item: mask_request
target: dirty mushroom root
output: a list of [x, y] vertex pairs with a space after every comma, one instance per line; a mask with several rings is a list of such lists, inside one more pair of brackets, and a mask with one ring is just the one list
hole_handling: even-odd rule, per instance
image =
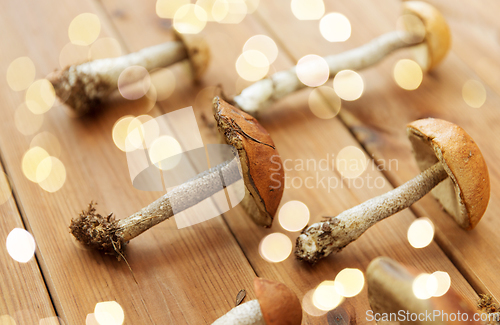
[[[219, 129], [224, 136], [228, 144], [233, 145], [238, 153], [238, 157], [224, 162], [198, 175], [172, 190], [141, 210], [124, 219], [116, 220], [112, 215], [102, 216], [96, 212], [95, 206], [91, 203], [79, 216], [71, 221], [70, 230], [78, 241], [91, 248], [100, 250], [121, 256], [127, 242], [159, 223], [170, 218], [176, 213], [183, 211], [210, 197], [226, 187], [242, 179], [246, 194], [242, 202], [244, 207], [257, 224], [268, 227], [271, 225], [283, 192], [283, 170], [275, 172], [274, 178], [267, 174], [271, 168], [277, 163], [281, 164], [281, 160], [272, 140], [266, 130], [252, 117], [242, 112], [217, 97], [214, 101], [215, 118]], [[279, 187], [276, 183], [276, 179], [281, 180]]]
[[484, 324], [477, 320], [474, 314], [478, 312], [473, 306], [459, 295], [452, 287], [443, 296], [426, 299], [420, 299], [415, 296], [413, 289], [413, 283], [417, 276], [421, 273], [414, 269], [402, 265], [387, 257], [378, 257], [371, 262], [368, 267], [366, 273], [366, 278], [368, 289], [368, 299], [373, 312], [379, 315], [398, 315], [398, 312], [402, 310], [411, 314], [421, 315], [434, 314], [435, 311], [440, 311], [442, 314], [440, 318], [437, 314], [431, 321], [426, 318], [419, 318], [416, 320], [408, 320], [404, 323], [419, 324], [438, 324], [442, 325], [451, 324], [457, 324], [456, 320], [451, 321], [451, 318], [444, 315], [457, 314], [465, 314], [462, 319], [468, 319], [467, 324]]
[[[208, 65], [209, 59], [209, 53], [208, 46], [203, 39], [197, 36], [184, 35], [176, 33], [176, 40], [143, 49], [137, 52], [115, 58], [100, 59], [76, 65], [69, 66], [62, 70], [55, 73], [50, 79], [57, 96], [71, 108], [78, 115], [82, 115], [99, 107], [100, 103], [106, 99], [111, 93], [117, 89], [119, 76], [127, 68], [133, 66], [142, 66], [148, 71], [169, 66], [186, 59], [190, 62], [193, 78], [196, 80], [201, 77]], [[140, 74], [127, 76], [129, 82], [136, 82], [144, 76]]]
[[[405, 30], [389, 32], [360, 47], [339, 54], [323, 57], [328, 65], [331, 78], [339, 72], [346, 69], [359, 70], [369, 67], [377, 63], [391, 53], [399, 49], [411, 47], [415, 55], [415, 59], [425, 71], [429, 71], [439, 64], [446, 55], [450, 47], [451, 38], [449, 28], [446, 21], [439, 11], [428, 3], [417, 1], [408, 1], [403, 3], [403, 14], [411, 15], [417, 18], [405, 20]], [[296, 66], [289, 70], [277, 72], [270, 77], [256, 82], [245, 89], [238, 95], [233, 98], [234, 103], [243, 110], [253, 115], [258, 114], [275, 101], [291, 93], [306, 87], [299, 79], [296, 72]], [[310, 66], [312, 70], [318, 69], [314, 66]]]
[[234, 308], [224, 315], [215, 321], [212, 325], [300, 325], [302, 321], [302, 309], [298, 298], [287, 286], [281, 283], [261, 278], [254, 278], [254, 288], [257, 299], [249, 301]]
[[471, 229], [475, 227], [485, 212], [490, 197], [490, 187], [488, 171], [482, 155], [478, 147], [471, 137], [461, 128], [447, 121], [429, 118], [415, 121], [409, 124], [407, 128], [408, 137], [413, 147], [415, 158], [422, 172], [414, 178], [389, 192], [367, 201], [323, 222], [319, 222], [305, 228], [297, 239], [295, 254], [297, 258], [312, 263], [334, 252], [338, 252], [351, 242], [355, 240], [374, 224], [408, 207], [431, 191], [444, 208], [454, 219], [459, 226], [465, 229]]

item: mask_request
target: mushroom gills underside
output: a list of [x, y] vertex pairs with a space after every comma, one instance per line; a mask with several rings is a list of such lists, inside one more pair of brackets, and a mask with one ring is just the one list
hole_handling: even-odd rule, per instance
[[[466, 208], [461, 198], [461, 190], [454, 180], [451, 172], [446, 164], [443, 164], [444, 168], [450, 176], [436, 186], [431, 192], [434, 197], [438, 200], [448, 214], [450, 214], [462, 228], [469, 228], [469, 220]], [[426, 137], [414, 133], [415, 131], [408, 135], [412, 145], [416, 161], [419, 167], [422, 171], [441, 161], [442, 157], [440, 149], [432, 145], [432, 141], [429, 141]]]

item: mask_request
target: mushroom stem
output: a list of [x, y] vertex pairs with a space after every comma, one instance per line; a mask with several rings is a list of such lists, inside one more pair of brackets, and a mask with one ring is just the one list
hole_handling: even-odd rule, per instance
[[251, 300], [232, 309], [227, 313], [216, 320], [212, 325], [266, 325], [262, 314], [260, 305], [258, 300]]
[[[84, 114], [94, 106], [98, 105], [101, 101], [117, 88], [118, 79], [121, 73], [127, 68], [134, 65], [141, 66], [150, 71], [156, 68], [165, 67], [188, 58], [188, 53], [184, 44], [180, 41], [172, 41], [146, 48], [134, 53], [115, 58], [105, 58], [67, 67], [63, 70], [55, 74], [51, 80], [56, 93], [59, 98], [70, 106], [79, 114]], [[127, 75], [127, 81], [133, 82], [138, 80], [144, 76], [142, 75]]]
[[422, 172], [414, 178], [398, 187], [384, 194], [366, 201], [359, 205], [345, 211], [336, 216], [326, 221], [313, 224], [302, 231], [301, 235], [297, 238], [295, 254], [297, 258], [314, 264], [319, 259], [327, 256], [333, 252], [338, 252], [351, 242], [355, 240], [359, 237], [369, 228], [376, 223], [408, 207], [428, 193], [437, 185], [449, 176], [442, 163], [438, 162]]
[[[381, 35], [368, 43], [357, 48], [338, 54], [324, 57], [329, 67], [330, 77], [334, 76], [339, 72], [346, 69], [359, 70], [369, 67], [375, 64], [391, 53], [401, 48], [412, 46], [420, 44], [421, 37], [408, 31], [395, 31]], [[259, 81], [251, 85], [245, 89], [238, 95], [233, 98], [233, 101], [243, 110], [252, 115], [256, 114], [277, 100], [293, 92], [306, 87], [299, 79], [296, 73], [296, 67], [293, 67], [286, 71], [281, 71], [274, 74], [270, 77]]]
[[70, 231], [78, 241], [91, 248], [102, 250], [108, 253], [115, 253], [121, 255], [127, 242], [159, 223], [170, 218], [177, 213], [185, 210], [208, 198], [227, 186], [239, 180], [241, 176], [237, 158], [222, 163], [196, 176], [169, 192], [139, 211], [122, 220], [116, 220], [110, 216], [104, 217], [96, 213], [91, 202], [87, 211], [83, 211], [78, 218], [71, 220]]

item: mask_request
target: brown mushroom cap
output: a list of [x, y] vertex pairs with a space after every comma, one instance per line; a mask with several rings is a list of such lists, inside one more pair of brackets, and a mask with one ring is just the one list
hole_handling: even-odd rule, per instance
[[254, 287], [257, 298], [259, 302], [262, 314], [266, 324], [269, 325], [300, 325], [302, 321], [302, 310], [300, 302], [297, 296], [285, 285], [281, 283], [261, 278], [254, 278]]
[[[387, 257], [378, 257], [371, 262], [367, 268], [366, 277], [368, 288], [369, 303], [374, 313], [384, 314], [385, 313], [394, 313], [397, 315], [400, 310], [406, 312], [418, 314], [426, 312], [432, 314], [435, 310], [450, 314], [459, 312], [468, 314], [468, 319], [471, 324], [481, 324], [479, 321], [473, 322], [474, 313], [477, 312], [471, 304], [464, 300], [451, 288], [442, 297], [432, 297], [428, 299], [421, 300], [416, 297], [413, 292], [413, 282], [419, 273], [417, 270], [407, 268]], [[414, 324], [459, 324], [460, 322], [447, 321], [436, 316], [435, 322], [418, 321], [414, 322], [400, 322], [403, 324], [409, 323]]]
[[432, 190], [432, 194], [437, 198], [447, 212], [454, 217], [455, 221], [464, 229], [471, 229], [475, 227], [483, 215], [488, 205], [490, 194], [490, 186], [488, 170], [483, 157], [476, 143], [463, 129], [452, 123], [438, 119], [429, 118], [415, 121], [407, 125], [407, 133], [413, 148], [415, 158], [420, 169], [424, 170], [438, 162], [442, 163], [449, 176], [448, 178], [439, 184]]
[[433, 6], [425, 2], [419, 1], [407, 1], [403, 3], [403, 13], [414, 15], [421, 19], [425, 27], [426, 35], [425, 33], [424, 41], [427, 46], [425, 56], [417, 55], [416, 59], [421, 66], [426, 70], [431, 70], [444, 59], [451, 46], [451, 34], [447, 22], [440, 12]]
[[208, 67], [210, 59], [210, 52], [209, 47], [205, 39], [198, 35], [194, 35], [184, 34], [175, 31], [175, 35], [176, 39], [182, 42], [186, 48], [188, 57], [193, 71], [193, 77], [195, 81], [199, 80]]
[[242, 202], [243, 206], [258, 225], [270, 227], [280, 202], [284, 188], [284, 172], [280, 157], [269, 134], [255, 118], [233, 106], [218, 97], [214, 97], [214, 113], [220, 133], [224, 135], [225, 141], [237, 149], [240, 159], [245, 187], [245, 197]]

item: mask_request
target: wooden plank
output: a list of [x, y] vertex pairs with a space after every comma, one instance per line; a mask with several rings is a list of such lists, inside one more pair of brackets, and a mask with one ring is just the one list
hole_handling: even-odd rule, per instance
[[[434, 72], [425, 76], [419, 89], [411, 92], [400, 89], [392, 80], [392, 69], [397, 59], [410, 57], [406, 51], [395, 54], [377, 66], [361, 72], [365, 83], [365, 94], [355, 102], [344, 102], [340, 116], [371, 156], [378, 160], [396, 159], [400, 162], [397, 170], [384, 171], [385, 176], [396, 186], [416, 175], [419, 169], [413, 161], [410, 145], [405, 136], [405, 125], [415, 119], [432, 116], [449, 120], [461, 126], [476, 140], [484, 155], [489, 168], [492, 188], [489, 208], [481, 223], [472, 232], [465, 232], [458, 227], [433, 198], [426, 197], [412, 208], [418, 216], [429, 216], [437, 226], [437, 240], [442, 248], [477, 291], [490, 293], [499, 298], [500, 289], [494, 275], [499, 266], [500, 259], [490, 257], [498, 255], [497, 246], [493, 244], [498, 241], [496, 214], [498, 210], [498, 175], [496, 142], [492, 141], [498, 134], [499, 116], [495, 109], [500, 103], [498, 95], [498, 83], [494, 81], [495, 74], [484, 76], [491, 71], [480, 72], [470, 66], [476, 61], [490, 58], [487, 49], [492, 49], [492, 55], [498, 51], [498, 46], [490, 42], [493, 30], [498, 30], [498, 23], [488, 14], [475, 3], [469, 2], [465, 6], [458, 8], [450, 1], [432, 1], [449, 20], [454, 39], [452, 52]], [[264, 3], [259, 8], [259, 14], [296, 60], [307, 53], [326, 55], [340, 52], [360, 45], [383, 33], [393, 30], [400, 11], [398, 1], [386, 1], [382, 7], [368, 1], [326, 3], [327, 12], [336, 11], [344, 13], [350, 20], [353, 27], [351, 39], [344, 43], [329, 43], [322, 38], [317, 29], [318, 22], [297, 22], [291, 12], [285, 11], [278, 19], [272, 14], [280, 6], [276, 3]], [[474, 109], [466, 105], [461, 96], [462, 85], [469, 79], [479, 80], [481, 76], [484, 81], [487, 91], [487, 101], [481, 109]], [[492, 72], [498, 70], [498, 63], [492, 63]], [[470, 24], [464, 24], [463, 17], [469, 17]], [[474, 32], [465, 32], [471, 25]], [[291, 38], [290, 34], [301, 36]], [[303, 101], [304, 110], [307, 104]]]
[[[11, 324], [7, 321], [14, 321], [18, 324], [37, 324], [41, 319], [55, 317], [55, 312], [46, 286], [35, 256], [25, 263], [14, 260], [4, 245], [0, 251], [0, 290], [1, 294], [0, 301], [0, 322], [7, 324]], [[0, 242], [5, 244], [8, 236], [16, 228], [24, 229], [24, 226], [13, 196], [7, 175], [4, 173], [3, 168], [0, 168], [0, 216]], [[16, 255], [20, 252], [12, 252], [17, 259], [25, 257]], [[17, 242], [18, 245], [23, 242]]]
[[[323, 280], [333, 280], [337, 272], [346, 267], [356, 267], [364, 270], [371, 259], [380, 255], [386, 255], [426, 271], [445, 270], [451, 275], [453, 287], [471, 301], [476, 299], [475, 293], [438, 247], [434, 243], [422, 250], [414, 250], [406, 241], [406, 233], [409, 225], [415, 218], [408, 210], [378, 225], [338, 255], [332, 256], [312, 267], [298, 262], [292, 256], [282, 263], [274, 264], [264, 261], [259, 254], [259, 243], [264, 236], [273, 232], [284, 232], [294, 241], [298, 233], [285, 232], [276, 220], [274, 226], [268, 230], [257, 227], [245, 215], [240, 206], [223, 215], [258, 275], [282, 281], [291, 287], [301, 299]], [[306, 109], [307, 93], [303, 93], [288, 98], [262, 117], [262, 123], [270, 132], [283, 159], [312, 159], [316, 161], [325, 158], [326, 154], [335, 155], [345, 146], [360, 146], [338, 119], [323, 121], [316, 118]], [[238, 77], [233, 66], [246, 40], [255, 34], [269, 34], [252, 15], [237, 25], [222, 25], [211, 23], [202, 31], [211, 46], [213, 61], [199, 88], [176, 89], [175, 95], [160, 104], [166, 112], [180, 106], [193, 105], [202, 129], [202, 133], [205, 143], [217, 141], [211, 120], [210, 95], [204, 101], [195, 95], [207, 93], [205, 86], [221, 83], [228, 93], [234, 91]], [[311, 212], [311, 222], [315, 222], [325, 215], [334, 215], [351, 206], [390, 189], [389, 183], [383, 178], [382, 189], [372, 189], [367, 186], [357, 188], [343, 184], [333, 189], [319, 188], [286, 189], [283, 201], [300, 200], [307, 204]], [[137, 9], [133, 2], [106, 0], [102, 2], [111, 16], [126, 45], [133, 50], [152, 44], [144, 41], [141, 36], [135, 32], [139, 27], [147, 29], [152, 40], [159, 42], [166, 38], [169, 20], [162, 20], [155, 17], [153, 1]], [[366, 289], [358, 296], [349, 301], [356, 306], [358, 322], [366, 324], [365, 313], [368, 308]], [[292, 63], [280, 48], [280, 54], [272, 69], [278, 70], [290, 67]], [[315, 171], [287, 170], [289, 179], [315, 176]], [[315, 317], [306, 315], [305, 324], [324, 324], [327, 316]], [[335, 170], [320, 172], [321, 177], [331, 177], [332, 181], [339, 181], [339, 175]], [[374, 178], [383, 176], [370, 164], [365, 176]], [[290, 26], [292, 35], [295, 23]], [[284, 3], [277, 3], [278, 8]], [[118, 16], [113, 14], [120, 11]]]
[[[84, 250], [74, 242], [68, 230], [69, 221], [92, 199], [99, 201], [99, 210], [105, 213], [112, 211], [120, 218], [129, 215], [157, 198], [159, 193], [140, 191], [132, 187], [124, 154], [115, 147], [111, 135], [113, 124], [121, 115], [145, 113], [139, 102], [119, 101], [100, 114], [80, 119], [69, 118], [62, 107], [55, 107], [45, 114], [42, 130], [54, 134], [63, 148], [60, 157], [66, 168], [67, 179], [63, 187], [55, 193], [47, 193], [37, 185], [27, 180], [21, 169], [21, 159], [33, 136], [23, 136], [17, 131], [13, 121], [13, 111], [23, 100], [25, 94], [12, 92], [6, 84], [5, 78], [0, 78], [2, 109], [7, 118], [0, 120], [0, 145], [17, 191], [20, 204], [38, 244], [38, 257], [58, 313], [66, 324], [81, 324], [94, 310], [96, 303], [104, 301], [117, 301], [125, 311], [125, 324], [165, 323], [180, 324], [198, 324], [212, 321], [234, 306], [234, 298], [242, 288], [248, 291], [248, 299], [253, 299], [252, 282], [255, 274], [224, 221], [219, 217], [195, 226], [178, 230], [174, 222], [166, 222], [136, 239], [129, 245], [127, 258], [137, 283], [125, 263], [119, 262], [113, 257]], [[37, 69], [37, 78], [43, 77], [58, 66], [59, 52], [68, 41], [68, 25], [77, 14], [93, 11], [99, 15], [102, 25], [101, 36], [114, 36], [106, 16], [100, 15], [100, 7], [91, 2], [65, 3], [48, 2], [32, 4], [7, 4], [4, 13], [10, 13], [1, 21], [3, 48], [0, 58], [3, 62], [10, 62], [18, 56], [27, 55], [33, 60]], [[161, 112], [155, 107], [149, 114], [157, 117]], [[6, 67], [2, 66], [0, 73], [4, 76]], [[141, 33], [144, 39], [149, 33]], [[13, 18], [23, 16], [22, 20]]]

